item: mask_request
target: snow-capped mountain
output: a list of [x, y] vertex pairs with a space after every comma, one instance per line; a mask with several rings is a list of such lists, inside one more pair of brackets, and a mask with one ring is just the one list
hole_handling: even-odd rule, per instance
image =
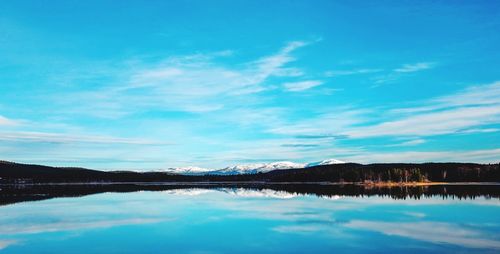
[[280, 162], [264, 163], [237, 165], [228, 167], [218, 170], [211, 172], [211, 174], [229, 175], [244, 174], [266, 173], [267, 172], [280, 169], [284, 169], [305, 168], [306, 164], [297, 163], [285, 161], [278, 161]]
[[306, 167], [320, 166], [323, 165], [342, 164], [346, 163], [346, 162], [335, 159], [328, 159], [326, 160], [320, 161], [318, 162], [308, 163]]
[[172, 173], [176, 174], [195, 175], [201, 175], [206, 174], [215, 170], [211, 169], [210, 169], [198, 167], [191, 166], [193, 167], [184, 167], [170, 168], [163, 170], [159, 170], [159, 172]]
[[282, 161], [267, 163], [262, 163], [248, 164], [236, 165], [227, 167], [220, 169], [211, 169], [196, 167], [189, 167], [169, 168], [164, 170], [160, 170], [160, 172], [173, 173], [177, 174], [192, 175], [228, 175], [249, 174], [264, 173], [275, 170], [280, 170], [302, 168], [306, 168], [316, 166], [336, 164], [341, 164], [346, 162], [334, 159], [328, 159], [322, 161], [310, 163], [297, 163], [286, 161]]

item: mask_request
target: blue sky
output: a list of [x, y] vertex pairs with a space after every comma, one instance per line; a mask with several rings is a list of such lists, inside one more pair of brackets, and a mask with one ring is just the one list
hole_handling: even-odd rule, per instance
[[1, 1], [0, 6], [0, 159], [20, 162], [91, 167], [101, 169], [151, 169], [181, 166], [221, 167], [226, 165], [287, 160], [299, 162], [308, 162], [331, 158], [359, 162], [406, 162], [451, 161], [500, 162], [500, 3], [493, 1], [155, 1]]

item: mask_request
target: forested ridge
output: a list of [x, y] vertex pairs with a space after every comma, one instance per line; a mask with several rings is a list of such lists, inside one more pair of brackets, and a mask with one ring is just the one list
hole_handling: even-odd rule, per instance
[[265, 173], [236, 175], [208, 175], [198, 176], [180, 175], [168, 173], [151, 172], [113, 171], [112, 172], [93, 170], [81, 168], [63, 168], [35, 165], [31, 165], [0, 161], [0, 183], [50, 183], [73, 182], [196, 182], [241, 181], [280, 182], [342, 182], [346, 183], [389, 182], [401, 183], [410, 182], [500, 182], [500, 164], [448, 163], [424, 163], [420, 164], [396, 163], [363, 164], [351, 163], [318, 166], [300, 169], [277, 170]]

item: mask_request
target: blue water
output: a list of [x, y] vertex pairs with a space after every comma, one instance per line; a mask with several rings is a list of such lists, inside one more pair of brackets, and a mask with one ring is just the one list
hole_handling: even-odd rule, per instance
[[74, 198], [60, 198], [0, 206], [0, 253], [239, 253], [448, 253], [500, 253], [500, 201], [496, 199], [477, 198], [473, 200], [431, 198], [396, 200], [389, 197], [345, 197], [341, 196], [325, 197], [298, 195], [272, 190], [222, 189], [217, 190], [186, 189], [158, 192], [106, 193]]

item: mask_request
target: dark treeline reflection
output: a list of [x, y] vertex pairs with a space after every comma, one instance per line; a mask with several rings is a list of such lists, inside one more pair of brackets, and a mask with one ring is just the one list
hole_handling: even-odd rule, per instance
[[239, 189], [247, 189], [256, 191], [265, 190], [283, 191], [290, 194], [301, 195], [315, 195], [319, 197], [350, 196], [355, 197], [382, 196], [389, 197], [395, 199], [418, 199], [431, 197], [435, 197], [459, 199], [474, 199], [479, 197], [500, 199], [500, 185], [447, 185], [413, 186], [379, 187], [347, 184], [347, 185], [295, 184], [184, 184], [180, 185], [158, 184], [108, 184], [76, 185], [62, 184], [60, 185], [0, 185], [0, 205], [4, 205], [28, 201], [34, 201], [62, 197], [79, 197], [87, 195], [110, 192], [123, 193], [141, 191], [155, 191], [178, 190], [198, 188], [216, 190]]

